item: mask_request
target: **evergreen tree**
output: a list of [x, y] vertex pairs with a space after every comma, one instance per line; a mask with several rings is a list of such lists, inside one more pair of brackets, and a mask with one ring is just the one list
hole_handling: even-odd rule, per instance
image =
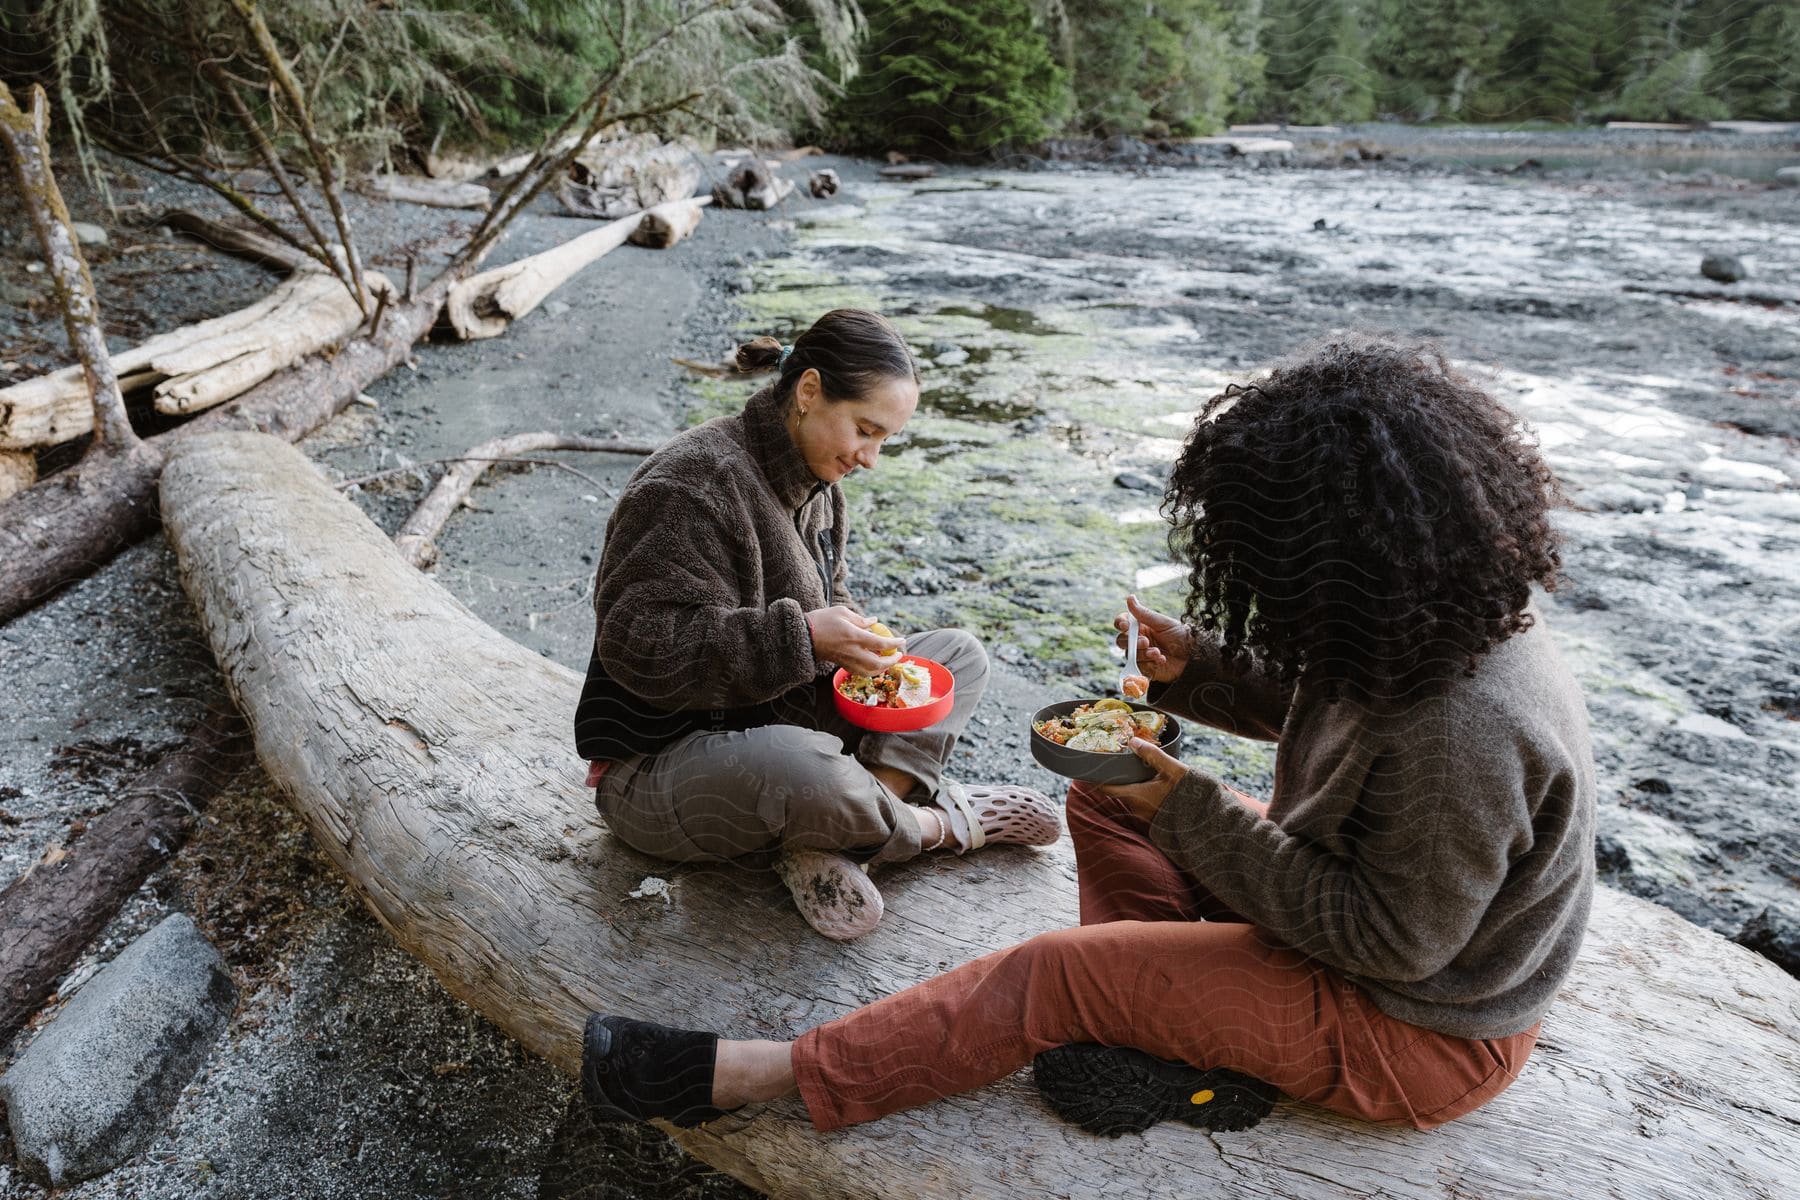
[[1399, 111], [1427, 120], [1465, 118], [1476, 94], [1495, 77], [1511, 37], [1512, 11], [1503, 0], [1381, 0], [1375, 24], [1380, 31], [1374, 55], [1387, 81], [1386, 96]]
[[1053, 130], [1066, 108], [1067, 76], [1052, 54], [1046, 29], [1024, 0], [864, 0], [869, 32], [865, 39], [861, 74], [849, 84], [842, 108], [841, 133], [857, 147], [872, 150], [892, 148], [952, 157], [975, 155], [1005, 146], [1034, 144]]
[[1262, 36], [1266, 61], [1264, 114], [1306, 124], [1363, 121], [1373, 116], [1377, 77], [1372, 65], [1369, 32], [1370, 0], [1271, 0], [1266, 7]]
[[1069, 26], [1074, 97], [1073, 131], [1101, 135], [1113, 133], [1214, 132], [1228, 119], [1235, 97], [1244, 89], [1246, 78], [1261, 69], [1252, 51], [1246, 52], [1236, 38], [1230, 16], [1213, 0], [1064, 0], [1062, 8]]

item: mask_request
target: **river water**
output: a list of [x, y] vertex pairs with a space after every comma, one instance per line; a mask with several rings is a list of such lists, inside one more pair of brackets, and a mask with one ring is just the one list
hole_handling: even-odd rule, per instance
[[[1800, 224], [1794, 192], [1696, 189], [1647, 179], [1580, 180], [1437, 170], [1240, 165], [1146, 171], [949, 172], [923, 184], [858, 183], [849, 202], [804, 211], [790, 252], [755, 266], [746, 331], [792, 334], [828, 307], [859, 304], [887, 312], [927, 354], [921, 411], [874, 470], [847, 484], [857, 523], [854, 586], [869, 608], [903, 630], [955, 623], [977, 631], [1001, 661], [1067, 695], [1092, 693], [1116, 677], [1107, 624], [1127, 589], [1174, 610], [1183, 596], [1156, 510], [1161, 480], [1203, 398], [1312, 336], [1351, 326], [1430, 336], [1477, 373], [1533, 428], [1573, 503], [1561, 516], [1569, 584], [1544, 601], [1548, 622], [1588, 695], [1600, 772], [1600, 857], [1608, 878], [1730, 935], [1759, 913], [1800, 919], [1796, 784], [1800, 782], [1800, 463], [1795, 375], [1800, 358]], [[1218, 737], [1197, 739], [1191, 756], [1253, 790], [1269, 784], [1270, 748]], [[1740, 255], [1752, 273], [1738, 285], [1711, 284], [1697, 270], [1708, 252]], [[719, 389], [718, 411], [737, 403], [737, 389]]]

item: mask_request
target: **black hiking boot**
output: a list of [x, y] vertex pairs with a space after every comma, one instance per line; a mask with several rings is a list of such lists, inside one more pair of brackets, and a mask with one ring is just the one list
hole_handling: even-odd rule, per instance
[[586, 1020], [581, 1068], [582, 1090], [596, 1120], [607, 1122], [642, 1121], [663, 1117], [678, 1127], [690, 1127], [723, 1115], [711, 1102], [718, 1035], [684, 1030], [623, 1017], [592, 1013]]
[[1115, 1137], [1126, 1132], [1141, 1132], [1161, 1120], [1176, 1119], [1208, 1130], [1233, 1131], [1252, 1127], [1270, 1112], [1279, 1092], [1275, 1087], [1246, 1075], [1223, 1068], [1203, 1069], [1155, 1057], [1140, 1050], [1071, 1043], [1039, 1054], [1034, 1061], [1034, 1081], [1047, 1103], [1061, 1117], [1092, 1133]]

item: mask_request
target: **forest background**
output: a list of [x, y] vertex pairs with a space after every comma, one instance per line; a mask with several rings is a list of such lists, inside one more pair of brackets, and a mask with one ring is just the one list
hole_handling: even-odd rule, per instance
[[[1800, 0], [860, 0], [768, 0], [748, 37], [686, 40], [663, 69], [704, 81], [730, 74], [740, 108], [730, 126], [851, 151], [901, 150], [954, 158], [1028, 151], [1048, 137], [1203, 136], [1234, 122], [1353, 123], [1374, 120], [1475, 123], [1800, 119]], [[313, 89], [314, 117], [338, 151], [389, 164], [435, 147], [504, 147], [532, 143], [572, 108], [615, 51], [607, 25], [623, 7], [650, 29], [710, 0], [411, 0], [263, 0], [259, 7]], [[232, 23], [232, 0], [0, 0], [0, 78], [43, 81], [96, 142], [130, 145], [150, 120], [163, 132], [216, 128], [191, 101], [192, 73], [170, 70], [164, 42], [128, 31], [183, 26], [203, 33]], [[667, 132], [701, 133], [704, 120], [673, 113]], [[108, 98], [128, 94], [149, 104], [130, 113]], [[657, 87], [681, 85], [660, 71]]]

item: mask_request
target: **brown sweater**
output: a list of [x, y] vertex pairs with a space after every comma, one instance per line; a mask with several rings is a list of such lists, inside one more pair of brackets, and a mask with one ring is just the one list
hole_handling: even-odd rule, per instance
[[770, 722], [767, 705], [791, 689], [810, 686], [835, 665], [816, 661], [804, 613], [850, 600], [843, 583], [847, 529], [843, 491], [814, 477], [785, 427], [783, 407], [767, 387], [753, 396], [740, 414], [714, 419], [676, 436], [643, 463], [628, 481], [609, 520], [595, 586], [596, 640], [575, 724], [578, 750], [587, 758], [621, 758], [652, 751], [696, 729], [745, 729]]
[[1215, 645], [1202, 637], [1183, 676], [1152, 697], [1160, 706], [1247, 737], [1278, 741], [1274, 787], [1266, 820], [1233, 799], [1205, 772], [1192, 768], [1171, 793], [1151, 827], [1153, 842], [1266, 934], [1349, 976], [1388, 1016], [1454, 1036], [1491, 1039], [1526, 1030], [1541, 1018], [1572, 966], [1585, 930], [1593, 889], [1594, 770], [1584, 701], [1539, 616], [1532, 628], [1495, 646], [1470, 678], [1458, 677], [1437, 697], [1379, 711], [1346, 699], [1329, 701], [1305, 680], [1283, 689], [1261, 674], [1234, 678], [1220, 667]]

